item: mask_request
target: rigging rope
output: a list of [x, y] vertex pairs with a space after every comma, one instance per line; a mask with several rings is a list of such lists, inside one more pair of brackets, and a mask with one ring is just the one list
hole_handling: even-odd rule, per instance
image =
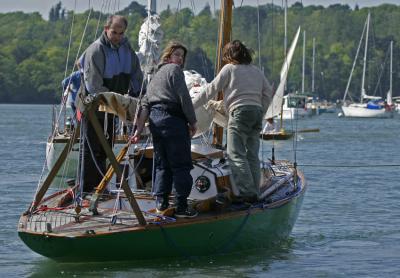
[[70, 33], [68, 45], [67, 56], [65, 66], [64, 79], [66, 78], [68, 69], [69, 57], [71, 48], [72, 40], [72, 36], [74, 24], [75, 18], [75, 13], [74, 11], [76, 10], [77, 0], [75, 0], [74, 5], [74, 10], [72, 14], [72, 18], [71, 23]]
[[[89, 11], [88, 15], [84, 29], [80, 42], [79, 46], [75, 59], [75, 61], [77, 61], [80, 55], [80, 53], [83, 42], [86, 32], [87, 28], [91, 15], [92, 9], [90, 9], [90, 0], [89, 2]], [[52, 138], [54, 138], [56, 131], [58, 131], [59, 120], [60, 120], [63, 109], [60, 109], [59, 115], [57, 116], [56, 120], [56, 124], [55, 128], [53, 132]], [[62, 98], [62, 101], [61, 106], [64, 107], [66, 102], [66, 98]], [[76, 64], [74, 62], [73, 68], [72, 66], [71, 74], [74, 72]], [[72, 31], [71, 32], [72, 34]], [[71, 80], [70, 81], [71, 83]]]
[[381, 63], [380, 68], [381, 68], [379, 74], [378, 81], [377, 81], [373, 95], [376, 96], [378, 89], [379, 89], [382, 96], [382, 92], [381, 79], [384, 72], [384, 70], [389, 59], [390, 53], [390, 45], [389, 45], [387, 50], [385, 56], [383, 63]]
[[103, 12], [103, 8], [105, 8], [106, 2], [106, 0], [103, 0], [101, 8], [99, 13], [99, 17], [98, 19], [95, 33], [93, 41], [94, 40], [98, 39], [97, 38], [98, 30], [99, 30], [100, 22]]
[[260, 13], [259, 4], [259, 0], [257, 0], [257, 32], [258, 50], [258, 57], [259, 69], [262, 70], [261, 63], [261, 48], [260, 43], [261, 45], [260, 24]]
[[[41, 173], [38, 182], [35, 194], [33, 197], [34, 199], [43, 181], [44, 174], [49, 157], [49, 155], [50, 147], [49, 150], [46, 154]], [[89, 12], [81, 39], [75, 61], [78, 59], [80, 51], [86, 32], [90, 17], [91, 17], [90, 0], [89, 1]], [[58, 132], [59, 121], [60, 121], [63, 109], [61, 108], [59, 112], [56, 117], [54, 129], [51, 136], [49, 141], [52, 142], [55, 137], [57, 132]], [[62, 100], [61, 107], [65, 106], [66, 98], [62, 98]], [[75, 67], [75, 62], [72, 70], [71, 73], [74, 71]], [[71, 29], [73, 26], [73, 24], [71, 24]], [[73, 15], [73, 20], [75, 18]], [[71, 33], [72, 35], [72, 30]], [[70, 51], [69, 49], [68, 52]], [[72, 149], [72, 144], [71, 147]]]
[[341, 168], [365, 168], [388, 167], [400, 167], [400, 164], [383, 164], [375, 165], [377, 164], [365, 165], [333, 165], [311, 164], [298, 164], [298, 166], [305, 167], [318, 167]]

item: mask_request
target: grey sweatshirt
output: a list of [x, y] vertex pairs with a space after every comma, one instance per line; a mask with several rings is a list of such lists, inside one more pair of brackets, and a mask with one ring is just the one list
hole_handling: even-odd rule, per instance
[[261, 107], [265, 113], [271, 102], [273, 94], [271, 86], [261, 71], [256, 66], [252, 65], [238, 64], [240, 65], [226, 64], [221, 70], [211, 83], [207, 85], [207, 89], [205, 93], [199, 95], [194, 102], [196, 107], [206, 104], [208, 100], [214, 97], [219, 91], [223, 91], [224, 97], [224, 103], [226, 111], [230, 112], [237, 107], [247, 105], [252, 105]]
[[183, 72], [180, 66], [175, 64], [169, 63], [171, 64], [161, 64], [156, 74], [154, 75], [147, 88], [147, 94], [143, 97], [142, 104], [142, 108], [150, 112], [150, 104], [158, 102], [169, 102], [180, 105], [185, 116], [189, 123], [192, 125], [197, 122], [195, 113], [191, 98], [186, 84]]
[[125, 94], [129, 92], [133, 95], [138, 95], [141, 89], [143, 78], [143, 76], [138, 58], [125, 37], [118, 47], [113, 46], [104, 32], [103, 32], [99, 39], [98, 39], [88, 47], [81, 59], [83, 63], [84, 76], [85, 86], [89, 93], [94, 94], [110, 91]]

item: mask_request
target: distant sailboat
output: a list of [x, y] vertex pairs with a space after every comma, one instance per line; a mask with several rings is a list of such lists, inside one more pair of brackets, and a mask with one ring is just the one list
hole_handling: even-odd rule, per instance
[[[289, 69], [292, 58], [296, 47], [300, 32], [300, 28], [299, 26], [295, 36], [288, 53], [287, 54], [283, 65], [280, 74], [280, 83], [274, 95], [272, 102], [267, 111], [264, 117], [266, 119], [277, 117], [282, 114], [282, 110], [284, 95], [285, 88]], [[282, 139], [286, 139], [290, 138], [289, 134], [292, 135], [294, 134], [290, 131], [280, 130], [276, 132], [269, 133], [264, 130], [261, 135], [262, 138], [266, 140], [271, 139], [278, 139], [282, 136]]]
[[[370, 13], [369, 13], [366, 20], [360, 41], [358, 47], [355, 58], [346, 88], [345, 93], [343, 99], [343, 104], [342, 108], [343, 114], [346, 117], [373, 118], [386, 118], [393, 117], [393, 110], [389, 105], [385, 105], [381, 97], [377, 96], [370, 96], [366, 94], [365, 85], [365, 79], [366, 67], [368, 44], [368, 38], [370, 22]], [[353, 73], [364, 35], [365, 32], [365, 43], [363, 64], [363, 68], [361, 88], [360, 102], [356, 103], [356, 102], [348, 104], [346, 101]], [[392, 102], [391, 89], [390, 89], [387, 96], [387, 104]]]
[[307, 106], [308, 101], [308, 97], [304, 90], [305, 86], [305, 59], [306, 37], [306, 33], [307, 32], [303, 31], [303, 44], [302, 67], [302, 82], [301, 93], [295, 92], [297, 93], [291, 93], [284, 96], [284, 100], [282, 108], [282, 113], [281, 118], [288, 120], [294, 120], [303, 118], [308, 117], [312, 115], [312, 111]]

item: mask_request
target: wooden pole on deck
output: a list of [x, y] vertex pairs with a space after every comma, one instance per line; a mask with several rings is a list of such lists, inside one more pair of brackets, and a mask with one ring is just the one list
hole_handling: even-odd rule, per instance
[[130, 188], [126, 180], [122, 176], [122, 172], [120, 168], [117, 160], [103, 133], [103, 130], [94, 112], [94, 108], [98, 106], [95, 100], [88, 108], [87, 115], [91, 123], [107, 156], [114, 170], [118, 177], [122, 181], [121, 186], [138, 220], [140, 225], [144, 226], [146, 225], [146, 221], [142, 213], [138, 204], [137, 203], [133, 193]]
[[[89, 210], [93, 212], [95, 214], [97, 214], [97, 205], [99, 197], [103, 192], [111, 179], [114, 173], [114, 169], [113, 167], [109, 167], [107, 171], [97, 188], [94, 194], [92, 195], [89, 207]], [[117, 164], [121, 162], [125, 156], [129, 148], [129, 144], [127, 144], [127, 145], [123, 147], [117, 157], [116, 156]]]
[[[222, 55], [223, 47], [231, 40], [232, 18], [232, 12], [233, 0], [221, 0], [220, 9], [220, 21], [218, 41], [218, 48], [216, 66], [216, 75], [221, 70], [224, 65], [222, 59]], [[219, 147], [222, 146], [223, 132], [223, 128], [215, 125], [213, 135], [213, 144]], [[223, 100], [223, 93], [219, 92], [217, 96], [217, 100]]]

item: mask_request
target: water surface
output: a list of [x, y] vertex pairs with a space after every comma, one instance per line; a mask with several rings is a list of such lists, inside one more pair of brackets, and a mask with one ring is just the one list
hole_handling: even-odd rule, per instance
[[[263, 143], [265, 157], [270, 157], [272, 144], [278, 159], [296, 159], [305, 174], [309, 185], [300, 214], [290, 238], [272, 250], [253, 250], [237, 254], [189, 259], [185, 258], [142, 262], [58, 263], [34, 253], [24, 245], [17, 235], [16, 228], [20, 214], [27, 209], [33, 197], [44, 163], [45, 143], [51, 128], [51, 105], [0, 105], [0, 213], [2, 221], [0, 228], [0, 277], [152, 277], [156, 276], [167, 277], [183, 276], [206, 277], [210, 276], [245, 277], [396, 277], [400, 272], [400, 117], [393, 119], [352, 119], [338, 118], [333, 114], [326, 114], [297, 122], [298, 129], [311, 128], [320, 128], [320, 133], [300, 133], [297, 141], [271, 142]], [[293, 150], [294, 145], [297, 150], [295, 156]]]

